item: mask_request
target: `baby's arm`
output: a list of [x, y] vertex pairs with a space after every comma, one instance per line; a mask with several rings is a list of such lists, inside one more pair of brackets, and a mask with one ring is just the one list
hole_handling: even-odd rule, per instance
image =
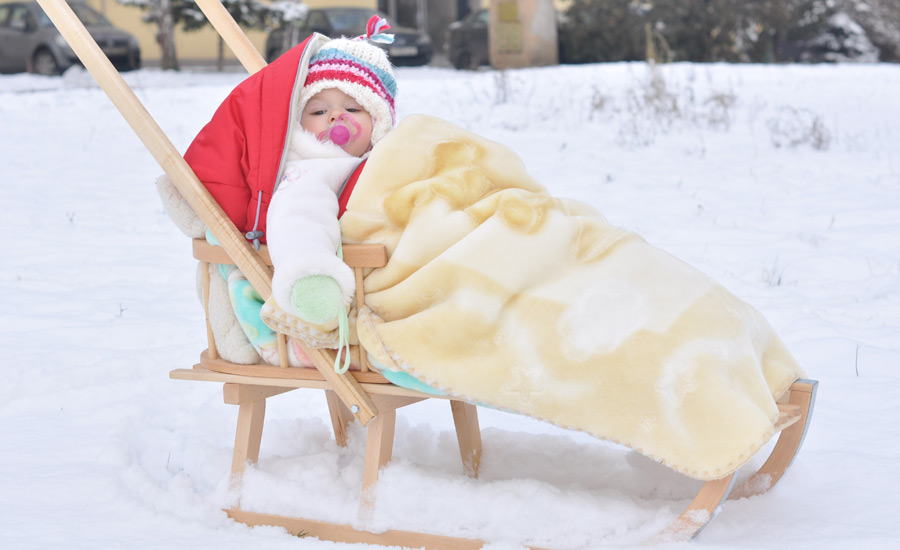
[[289, 169], [270, 203], [267, 218], [267, 242], [274, 267], [273, 296], [279, 307], [313, 324], [321, 325], [335, 320], [340, 308], [348, 308], [355, 290], [354, 272], [336, 256], [341, 237], [338, 219], [338, 199], [332, 187], [324, 180]]

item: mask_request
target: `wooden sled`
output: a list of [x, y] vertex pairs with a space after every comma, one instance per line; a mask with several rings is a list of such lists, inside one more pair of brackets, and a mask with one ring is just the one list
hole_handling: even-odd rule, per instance
[[[316, 368], [287, 367], [285, 336], [278, 337], [282, 365], [238, 365], [219, 358], [208, 322], [209, 345], [194, 368], [170, 371], [171, 379], [222, 382], [225, 402], [239, 406], [232, 466], [233, 481], [239, 484], [246, 465], [258, 459], [267, 398], [299, 388], [325, 390], [336, 441], [345, 446], [347, 425], [354, 419], [367, 428], [363, 481], [360, 499], [360, 512], [370, 511], [375, 504], [372, 495], [380, 468], [391, 459], [396, 409], [427, 399], [447, 399], [450, 403], [465, 473], [477, 477], [481, 450], [476, 406], [452, 398], [427, 394], [393, 385], [365, 365], [365, 350], [360, 352], [360, 370], [339, 374], [333, 370], [334, 352], [303, 347]], [[194, 241], [193, 255], [202, 263], [235, 263], [264, 300], [271, 294], [271, 271], [264, 249], [256, 252], [227, 217], [72, 12], [65, 0], [39, 0], [40, 4], [83, 63], [222, 247], [211, 247], [203, 241]], [[766, 463], [744, 483], [735, 489], [736, 473], [704, 483], [686, 510], [659, 536], [666, 540], [688, 540], [694, 536], [717, 514], [726, 500], [763, 494], [779, 481], [797, 454], [808, 428], [817, 391], [817, 381], [797, 380], [778, 406], [781, 413], [775, 425], [779, 437]], [[482, 548], [483, 541], [404, 531], [371, 532], [355, 530], [351, 525], [257, 513], [234, 508], [226, 511], [232, 519], [250, 525], [279, 525], [290, 532], [331, 541], [446, 550]], [[218, 0], [196, 1], [248, 71], [254, 72], [265, 66], [265, 62]], [[381, 267], [388, 261], [383, 246], [344, 245], [344, 257], [361, 282], [363, 269]], [[362, 285], [358, 284], [357, 304], [365, 301]]]

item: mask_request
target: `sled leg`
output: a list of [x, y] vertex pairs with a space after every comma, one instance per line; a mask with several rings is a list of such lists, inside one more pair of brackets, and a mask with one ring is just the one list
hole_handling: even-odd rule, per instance
[[464, 471], [469, 477], [477, 478], [479, 470], [482, 447], [482, 443], [477, 414], [477, 406], [459, 401], [450, 401]]
[[367, 434], [362, 487], [358, 513], [358, 518], [364, 522], [373, 515], [374, 507], [375, 488], [381, 468], [389, 462], [392, 456], [392, 451], [396, 419], [396, 409], [424, 400], [422, 397], [408, 397], [377, 395], [372, 395], [380, 413], [367, 425]]
[[814, 406], [817, 390], [818, 382], [813, 380], [799, 380], [791, 386], [790, 391], [789, 404], [799, 408], [801, 415], [798, 421], [781, 431], [777, 443], [768, 459], [759, 470], [745, 482], [735, 489], [730, 498], [743, 498], [764, 493], [771, 489], [780, 479], [792, 463], [802, 444], [809, 426]]
[[659, 538], [664, 541], [688, 541], [695, 536], [717, 515], [733, 486], [736, 477], [734, 472], [723, 478], [706, 482], [685, 511], [670, 525], [660, 533]]
[[223, 385], [223, 395], [225, 404], [239, 405], [239, 410], [232, 466], [232, 481], [239, 484], [247, 462], [255, 463], [258, 459], [265, 413], [265, 402], [267, 398], [292, 390], [292, 388], [261, 386], [247, 384], [227, 383]]
[[367, 429], [367, 434], [363, 482], [363, 493], [367, 492], [373, 488], [377, 481], [379, 470], [391, 459], [396, 417], [396, 409], [389, 408], [382, 411], [375, 418]]
[[239, 410], [232, 466], [232, 483], [240, 484], [247, 462], [254, 463], [258, 460], [265, 412], [265, 398], [255, 401], [241, 404]]
[[341, 447], [347, 447], [347, 428], [349, 423], [353, 421], [353, 416], [333, 390], [327, 390], [325, 392], [336, 443]]
[[379, 408], [379, 414], [367, 425], [367, 434], [362, 487], [358, 508], [358, 520], [364, 523], [371, 519], [374, 513], [375, 497], [375, 488], [380, 470], [391, 458], [396, 418], [396, 409], [392, 407]]

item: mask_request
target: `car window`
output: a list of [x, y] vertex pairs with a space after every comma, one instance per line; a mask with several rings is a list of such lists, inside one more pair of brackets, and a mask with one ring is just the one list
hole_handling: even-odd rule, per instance
[[10, 6], [6, 5], [0, 5], [0, 28], [6, 27], [6, 21], [10, 10]]
[[43, 27], [48, 27], [53, 26], [53, 23], [43, 10], [38, 6], [37, 15], [38, 20], [37, 22], [38, 26]]
[[109, 26], [111, 25], [107, 19], [103, 15], [83, 4], [73, 4], [70, 4], [78, 19], [86, 26]]
[[26, 30], [28, 26], [29, 16], [27, 7], [23, 6], [14, 6], [9, 16], [8, 25], [10, 28], [22, 31]]
[[489, 23], [489, 10], [482, 10], [478, 13], [477, 22], [479, 24], [488, 25]]
[[332, 28], [338, 33], [345, 35], [357, 35], [365, 33], [367, 22], [373, 14], [372, 10], [360, 9], [344, 9], [340, 10], [334, 10], [328, 13]]

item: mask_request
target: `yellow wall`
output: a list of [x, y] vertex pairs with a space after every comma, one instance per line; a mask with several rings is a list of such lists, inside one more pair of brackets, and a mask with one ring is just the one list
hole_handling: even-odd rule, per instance
[[[141, 19], [145, 12], [138, 7], [122, 5], [115, 0], [87, 0], [86, 3], [107, 17], [113, 25], [134, 35], [140, 44], [142, 58], [144, 62], [158, 61], [161, 56], [161, 51], [155, 37], [157, 28], [155, 24], [145, 22]], [[217, 33], [210, 27], [190, 32], [176, 30], [176, 54], [180, 61], [206, 60], [213, 61], [218, 57]], [[265, 34], [258, 31], [249, 31], [245, 30], [252, 41], [261, 50], [265, 40]], [[235, 59], [226, 46], [225, 51], [225, 60]]]
[[[137, 38], [141, 46], [142, 60], [152, 62], [160, 60], [161, 50], [155, 38], [157, 28], [154, 24], [142, 22], [141, 18], [144, 12], [140, 8], [123, 5], [115, 0], [87, 0], [88, 4], [106, 15], [113, 25], [129, 32]], [[176, 54], [180, 62], [214, 62], [218, 57], [218, 35], [210, 25], [196, 31], [186, 32], [176, 29]], [[378, 0], [303, 0], [309, 8], [325, 7], [337, 5], [367, 7], [375, 10]], [[267, 35], [264, 31], [244, 29], [250, 39], [261, 53], [263, 50]], [[236, 59], [226, 45], [224, 52], [226, 61]]]
[[557, 27], [555, 16], [555, 7], [551, 0], [492, 0], [490, 8], [490, 59], [492, 67], [501, 69], [506, 68], [558, 65]]

